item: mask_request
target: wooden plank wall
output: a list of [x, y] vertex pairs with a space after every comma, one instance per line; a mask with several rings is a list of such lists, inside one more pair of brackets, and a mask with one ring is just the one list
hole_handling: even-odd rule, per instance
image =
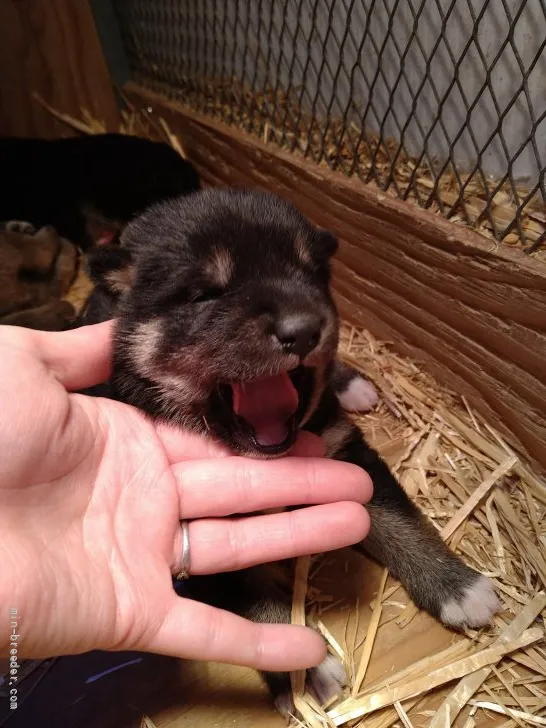
[[546, 265], [505, 247], [493, 253], [491, 241], [433, 214], [380, 193], [363, 184], [266, 145], [231, 128], [195, 114], [162, 97], [130, 85], [126, 89], [134, 101], [155, 108], [180, 135], [188, 155], [207, 182], [215, 185], [250, 186], [273, 191], [291, 200], [317, 224], [333, 231], [340, 238], [340, 249], [335, 261], [334, 284], [340, 313], [349, 321], [368, 328], [378, 337], [390, 340], [401, 353], [409, 355], [451, 388], [467, 396], [471, 404], [502, 432], [515, 447], [546, 472]]
[[110, 130], [116, 130], [119, 120], [119, 112], [107, 67], [98, 38], [91, 10], [87, 0], [0, 0], [0, 134], [6, 136], [37, 136], [48, 138], [70, 135], [70, 129], [57, 121], [32, 98], [33, 91], [58, 110], [79, 117], [81, 107], [87, 108], [95, 118], [104, 120]]

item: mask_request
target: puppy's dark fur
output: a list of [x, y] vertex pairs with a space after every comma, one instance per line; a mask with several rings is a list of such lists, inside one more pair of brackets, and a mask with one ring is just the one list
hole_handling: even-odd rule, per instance
[[105, 236], [112, 239], [121, 227], [151, 204], [200, 189], [199, 177], [193, 166], [166, 144], [119, 134], [101, 134], [64, 139], [52, 140], [17, 138], [0, 138], [0, 168], [4, 182], [0, 203], [0, 220], [25, 220], [37, 227], [48, 225], [55, 227], [59, 234], [85, 250]]
[[[121, 248], [97, 249], [90, 259], [90, 270], [97, 287], [89, 302], [83, 324], [116, 316], [114, 370], [107, 394], [137, 406], [152, 416], [213, 436], [243, 454], [259, 457], [284, 454], [294, 440], [288, 427], [286, 440], [272, 447], [258, 443], [251, 429], [236, 412], [235, 394], [243, 383], [253, 391], [253, 382], [267, 376], [275, 387], [287, 371], [298, 394], [298, 405], [291, 419], [294, 429], [302, 428], [323, 436], [329, 456], [355, 463], [371, 474], [375, 493], [369, 506], [372, 528], [363, 546], [400, 580], [418, 606], [453, 626], [486, 624], [499, 605], [489, 582], [448, 550], [436, 532], [409, 499], [378, 454], [365, 442], [360, 431], [342, 410], [335, 392], [347, 385], [347, 370], [335, 364], [338, 330], [337, 316], [329, 291], [329, 260], [337, 245], [331, 234], [313, 227], [295, 208], [271, 195], [248, 192], [209, 190], [154, 207], [128, 226], [123, 234]], [[212, 578], [189, 579], [196, 596], [258, 621], [290, 621], [290, 604], [259, 568]], [[322, 700], [339, 688], [340, 670], [331, 659], [308, 673], [310, 687]], [[288, 674], [272, 674], [265, 676], [283, 713], [291, 708]], [[307, 332], [298, 354], [285, 334], [287, 322], [293, 327], [294, 321]]]

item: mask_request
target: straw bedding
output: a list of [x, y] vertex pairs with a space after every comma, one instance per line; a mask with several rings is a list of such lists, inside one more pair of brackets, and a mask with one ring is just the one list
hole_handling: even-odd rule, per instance
[[[378, 410], [357, 420], [369, 439], [376, 444], [405, 487], [456, 551], [470, 564], [493, 579], [504, 608], [490, 630], [455, 635], [430, 622], [428, 616], [418, 614], [402, 588], [384, 571], [373, 570], [374, 592], [367, 603], [359, 603], [353, 596], [340, 604], [328, 576], [321, 584], [321, 573], [336, 556], [312, 559], [307, 591], [299, 582], [294, 593], [294, 615], [300, 615], [305, 591], [308, 610], [329, 643], [331, 651], [343, 659], [351, 682], [345, 697], [323, 710], [299, 691], [296, 704], [305, 717], [304, 726], [365, 726], [369, 728], [424, 726], [439, 728], [454, 725], [470, 728], [475, 725], [546, 725], [546, 526], [543, 521], [546, 507], [546, 487], [529, 471], [488, 423], [470, 409], [463, 398], [441, 387], [409, 361], [401, 358], [367, 332], [344, 326], [340, 350], [343, 357], [374, 381], [382, 396]], [[338, 631], [328, 629], [327, 618], [333, 604], [345, 620], [334, 620]], [[441, 631], [446, 647], [438, 650], [431, 629]], [[418, 661], [407, 660], [407, 653], [420, 650], [423, 655]], [[384, 674], [391, 646], [389, 674]], [[305, 572], [305, 559], [301, 559], [300, 574]], [[396, 665], [396, 656], [403, 658], [404, 664]]]

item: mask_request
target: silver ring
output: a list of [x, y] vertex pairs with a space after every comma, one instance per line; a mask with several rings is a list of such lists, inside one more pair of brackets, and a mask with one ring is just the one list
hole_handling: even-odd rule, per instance
[[176, 574], [175, 578], [178, 580], [184, 580], [189, 578], [190, 574], [190, 566], [191, 562], [190, 557], [189, 528], [188, 522], [183, 519], [180, 523], [182, 534], [182, 563], [180, 571]]

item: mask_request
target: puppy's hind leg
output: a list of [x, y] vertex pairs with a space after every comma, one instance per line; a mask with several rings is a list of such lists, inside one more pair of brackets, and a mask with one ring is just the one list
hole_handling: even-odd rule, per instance
[[[291, 597], [272, 579], [270, 567], [255, 567], [247, 570], [205, 577], [192, 577], [188, 583], [190, 595], [198, 600], [232, 612], [258, 623], [289, 624], [291, 620]], [[328, 655], [320, 665], [307, 670], [306, 689], [323, 705], [335, 695], [340, 695], [346, 680], [344, 666], [332, 655]], [[295, 715], [290, 676], [289, 672], [263, 672], [262, 675], [269, 688], [276, 706], [280, 713], [286, 717]]]
[[357, 371], [348, 365], [336, 359], [330, 378], [331, 385], [343, 409], [350, 412], [364, 412], [372, 409], [378, 402], [379, 397], [376, 389], [374, 385]]

